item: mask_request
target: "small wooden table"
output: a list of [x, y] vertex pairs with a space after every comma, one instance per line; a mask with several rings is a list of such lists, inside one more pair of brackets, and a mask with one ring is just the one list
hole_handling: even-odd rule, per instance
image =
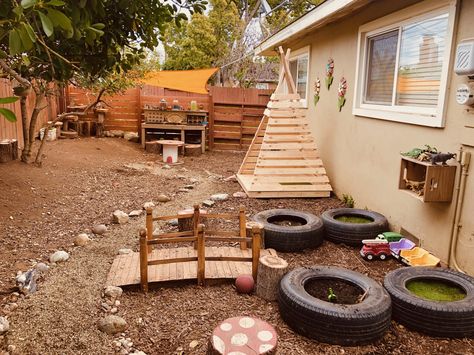
[[271, 325], [264, 321], [254, 317], [242, 316], [244, 317], [235, 317], [226, 319], [214, 329], [209, 345], [209, 354], [216, 354], [220, 355], [227, 354], [243, 354], [247, 355], [262, 354], [275, 354], [277, 346], [277, 334], [275, 330]]
[[[180, 131], [181, 135], [181, 141], [185, 143], [185, 131], [201, 131], [201, 147], [202, 153], [205, 153], [206, 145], [206, 126], [200, 125], [176, 125], [170, 124], [148, 123], [142, 123], [141, 132], [141, 143], [143, 148], [145, 147], [146, 129], [159, 129], [164, 131], [169, 130], [174, 130]], [[182, 148], [183, 150], [183, 156], [184, 154], [184, 144]]]

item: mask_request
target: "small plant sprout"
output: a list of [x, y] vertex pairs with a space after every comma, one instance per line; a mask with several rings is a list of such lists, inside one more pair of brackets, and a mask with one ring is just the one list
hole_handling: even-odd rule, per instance
[[355, 202], [353, 198], [350, 194], [343, 194], [342, 198], [343, 204], [344, 202], [345, 207], [350, 208], [354, 208], [355, 204]]
[[335, 303], [337, 301], [337, 297], [335, 293], [334, 293], [332, 288], [329, 288], [328, 291], [328, 301], [332, 303]]

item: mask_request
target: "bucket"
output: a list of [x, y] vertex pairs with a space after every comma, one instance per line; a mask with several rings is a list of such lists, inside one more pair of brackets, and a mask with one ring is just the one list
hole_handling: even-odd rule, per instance
[[163, 162], [168, 163], [177, 163], [178, 161], [178, 147], [175, 145], [163, 145]]
[[[48, 136], [46, 137], [46, 141], [51, 141], [56, 140], [57, 136], [56, 132], [56, 128], [51, 128], [48, 132]], [[43, 140], [44, 136], [45, 128], [41, 128], [40, 131], [40, 140]]]

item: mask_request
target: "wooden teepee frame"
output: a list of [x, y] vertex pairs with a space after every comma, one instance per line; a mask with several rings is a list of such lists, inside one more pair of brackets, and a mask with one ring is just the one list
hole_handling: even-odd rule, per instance
[[[279, 50], [281, 59], [279, 83], [267, 106], [259, 126], [237, 175], [237, 179], [249, 197], [264, 198], [293, 197], [329, 197], [332, 190], [322, 162], [319, 156], [315, 142], [310, 129], [308, 119], [290, 72], [289, 61], [290, 50], [288, 49], [286, 55], [280, 46]], [[287, 93], [284, 92], [284, 84], [287, 88]]]

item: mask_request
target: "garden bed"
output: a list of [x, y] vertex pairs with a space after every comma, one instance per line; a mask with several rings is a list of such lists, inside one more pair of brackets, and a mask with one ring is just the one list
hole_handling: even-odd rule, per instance
[[[226, 177], [236, 172], [244, 154], [208, 153], [198, 158], [185, 158], [184, 165], [163, 171], [156, 156], [144, 154], [138, 146], [119, 139], [91, 139], [51, 142], [46, 148], [47, 157], [41, 169], [15, 162], [0, 166], [2, 206], [0, 217], [0, 315], [4, 314], [3, 305], [12, 299], [9, 291], [14, 285], [14, 276], [18, 270], [26, 271], [34, 261], [45, 261], [52, 252], [60, 248], [72, 252], [70, 261], [53, 268], [39, 287], [39, 291], [28, 298], [17, 302], [19, 307], [9, 317], [11, 329], [7, 336], [0, 337], [0, 351], [13, 344], [18, 354], [29, 353], [68, 354], [113, 353], [113, 336], [103, 334], [96, 328], [97, 321], [105, 314], [100, 307], [102, 290], [111, 263], [119, 248], [138, 248], [137, 230], [145, 225], [143, 216], [123, 226], [109, 226], [109, 231], [104, 237], [95, 237], [87, 247], [75, 248], [71, 246], [74, 237], [99, 222], [109, 223], [111, 213], [116, 209], [128, 211], [141, 208], [144, 202], [155, 199], [161, 193], [168, 193], [173, 200], [156, 208], [162, 214], [179, 210], [208, 198], [211, 193], [232, 193], [240, 190], [239, 184], [226, 182], [215, 175]], [[472, 340], [436, 339], [410, 331], [394, 322], [382, 340], [372, 345], [350, 348], [319, 343], [305, 338], [292, 331], [279, 316], [277, 303], [265, 301], [255, 296], [238, 295], [231, 283], [200, 288], [192, 282], [153, 290], [146, 296], [137, 290], [124, 292], [118, 314], [128, 321], [129, 329], [125, 332], [137, 348], [149, 354], [204, 354], [211, 331], [222, 320], [233, 316], [250, 315], [261, 318], [274, 326], [279, 336], [279, 353], [284, 354], [348, 353], [355, 354], [399, 353], [412, 354], [440, 353], [465, 354], [472, 350]], [[367, 262], [359, 257], [357, 248], [351, 248], [325, 241], [318, 249], [284, 255], [291, 268], [316, 264], [341, 266], [363, 273], [381, 282], [388, 271], [401, 266], [394, 260]], [[234, 212], [242, 203], [251, 214], [271, 208], [292, 208], [320, 215], [323, 211], [342, 206], [337, 199], [275, 199], [267, 200], [231, 198], [227, 201], [215, 203], [214, 212]], [[192, 179], [199, 180], [190, 192], [177, 192]], [[134, 168], [125, 167], [130, 163], [135, 163]]]

